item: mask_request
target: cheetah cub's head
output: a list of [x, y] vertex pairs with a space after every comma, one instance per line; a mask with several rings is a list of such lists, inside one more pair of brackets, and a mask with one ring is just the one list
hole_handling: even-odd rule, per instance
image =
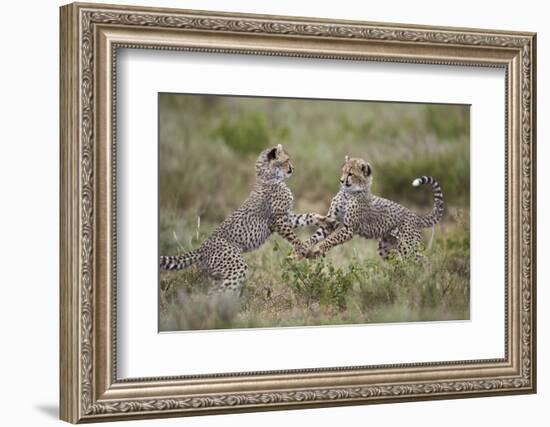
[[276, 146], [265, 150], [260, 154], [256, 163], [256, 172], [257, 178], [266, 181], [281, 181], [291, 176], [294, 169], [287, 152], [283, 148], [280, 143]]
[[372, 183], [372, 169], [369, 163], [362, 159], [358, 158], [351, 158], [347, 156], [345, 158], [345, 162], [342, 168], [342, 173], [340, 181], [341, 183], [341, 188], [345, 191], [352, 192], [369, 191]]

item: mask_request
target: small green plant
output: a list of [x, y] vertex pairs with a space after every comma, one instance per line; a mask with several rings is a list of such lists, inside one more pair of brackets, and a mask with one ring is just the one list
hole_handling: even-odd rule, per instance
[[356, 279], [356, 267], [352, 264], [346, 269], [336, 267], [331, 263], [323, 259], [317, 259], [312, 261], [304, 260], [299, 260], [288, 256], [283, 259], [281, 264], [282, 272], [282, 281], [292, 290], [299, 302], [309, 306], [318, 302], [321, 306], [333, 307], [341, 311], [346, 309], [347, 305], [346, 299], [348, 292]]

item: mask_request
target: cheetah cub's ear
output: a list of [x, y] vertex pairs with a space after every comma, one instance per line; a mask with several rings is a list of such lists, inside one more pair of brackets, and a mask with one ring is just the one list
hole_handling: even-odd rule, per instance
[[345, 155], [345, 162], [347, 163], [350, 159], [351, 158], [347, 155]]
[[278, 144], [276, 148], [279, 153], [283, 151], [283, 149], [282, 144]]
[[372, 173], [372, 169], [369, 163], [363, 162], [361, 165], [361, 169], [365, 176], [367, 177], [371, 175]]
[[275, 147], [268, 151], [267, 155], [267, 159], [268, 161], [272, 161], [272, 160], [276, 159], [277, 155], [277, 147]]

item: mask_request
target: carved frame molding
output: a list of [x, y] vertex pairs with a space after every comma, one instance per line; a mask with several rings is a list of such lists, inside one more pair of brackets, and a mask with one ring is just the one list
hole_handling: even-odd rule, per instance
[[[61, 349], [61, 419], [74, 422], [292, 408], [534, 392], [536, 383], [535, 300], [536, 236], [535, 135], [535, 34], [495, 31], [282, 17], [86, 4], [73, 4], [61, 7], [61, 83], [60, 87], [61, 183]], [[116, 169], [115, 143], [116, 117], [116, 51], [121, 47], [304, 57], [494, 67], [505, 67], [507, 76], [506, 173], [506, 338], [504, 359], [367, 367], [355, 367], [166, 378], [147, 378], [124, 381], [116, 379], [116, 262], [116, 186], [113, 179]]]

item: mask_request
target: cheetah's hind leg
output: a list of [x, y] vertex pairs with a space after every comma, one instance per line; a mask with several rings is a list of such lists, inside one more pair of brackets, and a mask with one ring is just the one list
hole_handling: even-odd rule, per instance
[[206, 257], [205, 263], [210, 274], [216, 281], [210, 288], [208, 292], [209, 295], [224, 293], [225, 294], [232, 294], [239, 297], [242, 284], [246, 277], [248, 268], [247, 264], [239, 251], [233, 246], [223, 241], [219, 241], [214, 244], [215, 248], [213, 248], [212, 254]]
[[407, 258], [414, 259], [418, 262], [422, 262], [425, 258], [423, 254], [423, 237], [420, 229], [418, 229], [412, 226], [406, 226], [401, 232], [398, 241], [398, 250], [400, 254], [403, 258]]
[[390, 258], [399, 257], [400, 253], [398, 249], [399, 244], [398, 233], [398, 229], [394, 229], [378, 240], [378, 252], [380, 257], [384, 260], [389, 260]]

